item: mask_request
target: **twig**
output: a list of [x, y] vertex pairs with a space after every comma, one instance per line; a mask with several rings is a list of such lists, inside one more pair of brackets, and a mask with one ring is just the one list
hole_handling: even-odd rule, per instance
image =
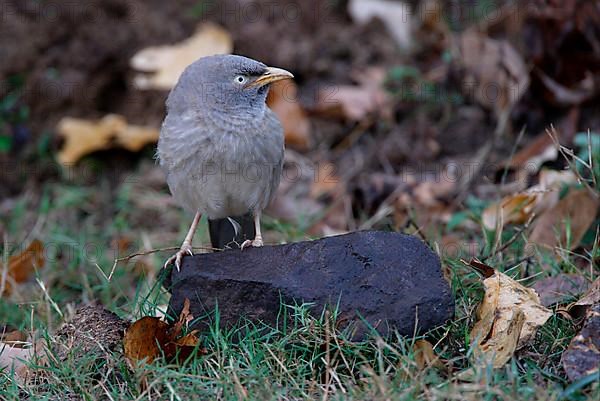
[[[115, 259], [110, 273], [107, 278], [108, 281], [110, 281], [118, 263], [120, 262], [127, 261], [135, 257], [148, 255], [159, 252], [168, 251], [176, 251], [180, 249], [180, 247], [168, 247], [164, 248], [153, 249], [146, 251], [138, 252], [119, 258]], [[191, 249], [200, 250], [222, 251], [224, 249], [210, 247], [196, 246]]]
[[592, 143], [591, 132], [588, 128], [587, 137], [588, 135], [587, 147], [588, 145], [588, 153], [589, 167], [591, 174], [593, 184], [596, 189], [598, 187], [598, 185], [594, 171], [594, 165], [592, 149]]
[[[566, 160], [570, 168], [576, 176], [578, 181], [582, 184], [594, 198], [598, 198], [599, 196], [597, 192], [589, 185], [588, 180], [583, 177], [577, 169], [577, 166], [573, 163], [573, 159], [578, 161], [588, 168], [592, 168], [587, 162], [583, 160], [573, 153], [573, 151], [560, 144], [557, 133], [555, 128], [551, 125], [550, 129], [546, 129], [546, 133], [548, 134], [560, 153]], [[592, 169], [592, 176], [594, 176]]]
[[526, 130], [524, 126], [520, 131], [518, 136], [512, 149], [511, 152], [508, 163], [506, 163], [501, 179], [501, 185], [504, 186], [506, 182], [510, 168], [510, 164], [513, 162], [517, 149], [521, 142], [524, 136]]

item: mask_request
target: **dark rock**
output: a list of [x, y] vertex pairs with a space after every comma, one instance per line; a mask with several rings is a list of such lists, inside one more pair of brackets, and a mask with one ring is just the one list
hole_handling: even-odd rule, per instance
[[[420, 333], [443, 323], [453, 315], [454, 301], [448, 284], [442, 276], [439, 258], [418, 238], [396, 233], [371, 231], [355, 233], [305, 242], [196, 255], [184, 258], [181, 271], [173, 270], [166, 286], [172, 293], [170, 307], [175, 317], [181, 312], [185, 298], [190, 298], [192, 314], [196, 317], [211, 315], [218, 303], [221, 325], [228, 326], [235, 324], [242, 316], [254, 321], [259, 320], [273, 325], [277, 320], [282, 299], [286, 304], [306, 302], [314, 304], [313, 310], [319, 314], [325, 306], [338, 307], [342, 321], [357, 321], [355, 338], [364, 337], [366, 326], [360, 322], [361, 317], [385, 336], [391, 328], [404, 335], [413, 335], [416, 321]], [[211, 320], [199, 318], [195, 328], [205, 329]]]

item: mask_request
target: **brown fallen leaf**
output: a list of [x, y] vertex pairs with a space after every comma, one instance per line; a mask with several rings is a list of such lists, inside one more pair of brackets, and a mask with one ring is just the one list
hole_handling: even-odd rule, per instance
[[19, 347], [19, 345], [27, 342], [27, 334], [21, 331], [17, 330], [12, 330], [10, 331], [4, 331], [0, 332], [0, 342], [11, 345], [11, 346], [15, 346]]
[[363, 72], [354, 74], [359, 85], [350, 85], [332, 86], [321, 89], [317, 94], [317, 98], [314, 113], [327, 117], [344, 119], [354, 121], [363, 121], [368, 115], [379, 115], [385, 117], [390, 114], [389, 105], [390, 104], [389, 97], [385, 91], [383, 85], [385, 78], [385, 70], [374, 67]]
[[552, 314], [550, 310], [541, 305], [539, 298], [535, 290], [525, 287], [508, 276], [478, 261], [473, 261], [468, 264], [481, 271], [482, 267], [488, 276], [493, 269], [494, 274], [484, 279], [485, 294], [482, 304], [478, 307], [477, 315], [478, 319], [470, 334], [475, 360], [491, 363], [494, 368], [501, 367], [509, 360], [516, 350], [524, 346], [533, 339], [538, 328], [543, 325]]
[[533, 287], [539, 295], [541, 302], [541, 304], [547, 307], [557, 303], [562, 303], [567, 299], [578, 296], [587, 290], [589, 285], [587, 280], [583, 276], [574, 274], [560, 274], [556, 276], [549, 277], [536, 281]]
[[418, 184], [413, 190], [415, 201], [424, 206], [437, 206], [443, 203], [441, 200], [449, 198], [456, 189], [457, 184], [457, 180], [444, 180], [424, 181]]
[[576, 381], [584, 377], [598, 372], [600, 364], [600, 303], [597, 303], [587, 311], [585, 322], [579, 334], [574, 337], [566, 350], [561, 357], [562, 364], [568, 377], [571, 381]]
[[125, 118], [119, 115], [110, 114], [98, 121], [92, 121], [65, 117], [58, 122], [57, 133], [66, 141], [58, 154], [58, 161], [64, 165], [74, 164], [84, 156], [95, 151], [118, 147], [134, 152], [141, 150], [145, 146], [158, 141], [159, 132], [156, 128], [128, 125]]
[[22, 380], [25, 379], [29, 372], [29, 369], [27, 363], [35, 357], [34, 347], [30, 347], [26, 348], [14, 346], [0, 342], [0, 369], [9, 372], [14, 370], [16, 377]]
[[272, 84], [267, 100], [268, 105], [278, 116], [284, 129], [285, 139], [285, 144], [298, 150], [307, 150], [310, 146], [312, 141], [310, 128], [310, 123], [307, 115], [300, 103], [298, 97], [296, 84], [290, 80], [276, 82]]
[[419, 370], [423, 370], [430, 367], [434, 367], [443, 370], [447, 369], [446, 363], [440, 357], [436, 355], [431, 343], [425, 340], [417, 340], [413, 346], [413, 351], [415, 354], [415, 361]]
[[336, 167], [333, 163], [327, 162], [319, 162], [314, 173], [314, 178], [310, 188], [310, 196], [315, 199], [325, 196], [334, 197], [342, 191], [342, 182], [336, 172]]
[[528, 69], [520, 54], [506, 41], [492, 39], [474, 30], [470, 29], [456, 37], [454, 48], [455, 58], [464, 71], [463, 84], [463, 90], [467, 96], [472, 97], [483, 106], [495, 111], [498, 116], [510, 110], [526, 91], [530, 82]]
[[158, 318], [146, 316], [133, 323], [126, 331], [123, 341], [124, 347], [124, 353], [133, 366], [140, 361], [151, 363], [160, 355], [161, 351], [160, 344], [166, 344], [167, 336], [168, 324]]
[[4, 268], [0, 262], [0, 273], [2, 276], [0, 279], [0, 295], [11, 292], [13, 288], [14, 284], [25, 282], [34, 274], [35, 270], [43, 267], [45, 262], [43, 246], [40, 240], [35, 240], [21, 253], [10, 257], [8, 261], [8, 269], [6, 269], [6, 275], [3, 274]]
[[593, 223], [600, 205], [600, 201], [597, 196], [592, 194], [587, 190], [582, 188], [580, 189], [571, 189], [568, 194], [553, 207], [543, 212], [535, 221], [528, 239], [529, 245], [535, 245], [554, 250], [559, 247], [566, 247], [570, 250], [577, 248], [587, 231]]
[[172, 326], [156, 317], [146, 316], [133, 323], [126, 331], [123, 340], [124, 352], [126, 357], [132, 366], [142, 362], [151, 363], [163, 353], [167, 360], [170, 360], [177, 356], [179, 362], [185, 360], [193, 351], [199, 343], [197, 336], [197, 329], [181, 337], [183, 327], [193, 319], [189, 312], [190, 301], [186, 299], [178, 321]]
[[577, 130], [577, 125], [579, 120], [580, 112], [578, 108], [572, 108], [568, 114], [558, 122], [556, 128], [550, 131], [545, 130], [536, 136], [534, 140], [529, 143], [509, 159], [498, 165], [502, 170], [507, 168], [525, 171], [528, 176], [536, 174], [545, 162], [556, 160], [559, 154], [557, 143], [570, 143]]
[[588, 310], [594, 305], [600, 303], [600, 278], [597, 278], [592, 284], [589, 288], [587, 292], [576, 302], [568, 306], [568, 310], [571, 315], [575, 318], [580, 318], [586, 315]]
[[201, 57], [210, 55], [231, 53], [233, 49], [233, 42], [229, 32], [215, 24], [206, 23], [199, 26], [195, 34], [182, 42], [168, 46], [150, 47], [142, 50], [133, 56], [130, 62], [131, 68], [148, 74], [139, 75], [134, 78], [134, 85], [140, 89], [151, 89], [168, 90], [174, 87], [179, 77], [186, 67]]
[[536, 72], [551, 95], [548, 99], [556, 105], [562, 107], [578, 105], [586, 101], [595, 95], [596, 91], [592, 74], [590, 73], [578, 84], [578, 88], [569, 88], [564, 86], [539, 70]]
[[531, 142], [525, 147], [518, 152], [505, 163], [504, 162], [502, 168], [518, 168], [527, 170], [528, 174], [533, 174], [537, 172], [543, 163], [557, 159], [559, 152], [557, 147], [553, 142], [550, 136], [545, 132], [540, 134]]
[[496, 230], [500, 232], [506, 224], [525, 224], [534, 214], [538, 215], [544, 211], [553, 207], [558, 203], [560, 192], [563, 186], [576, 183], [577, 179], [576, 175], [571, 171], [567, 170], [564, 171], [542, 170], [539, 176], [539, 183], [523, 192], [518, 193], [505, 196], [501, 201], [492, 204], [486, 208], [482, 214], [482, 221], [484, 226], [489, 230]]

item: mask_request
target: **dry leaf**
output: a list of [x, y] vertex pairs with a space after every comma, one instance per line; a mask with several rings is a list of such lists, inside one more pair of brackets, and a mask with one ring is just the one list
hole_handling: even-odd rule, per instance
[[557, 303], [563, 303], [566, 299], [574, 297], [579, 295], [586, 291], [588, 287], [588, 282], [583, 276], [574, 274], [560, 274], [556, 276], [549, 277], [536, 281], [533, 287], [539, 295], [542, 305], [547, 307]]
[[446, 365], [440, 357], [436, 355], [434, 350], [432, 344], [425, 340], [417, 340], [413, 346], [413, 350], [415, 354], [415, 361], [419, 370], [423, 370], [429, 367], [435, 367], [442, 370], [446, 370]]
[[600, 303], [600, 278], [597, 278], [592, 284], [588, 290], [583, 297], [573, 304], [569, 305], [568, 310], [573, 317], [578, 318], [585, 316], [590, 307], [596, 304]]
[[307, 230], [308, 235], [321, 236], [332, 236], [347, 233], [348, 225], [348, 209], [350, 202], [344, 183], [336, 173], [336, 167], [333, 163], [325, 162], [319, 162], [316, 166], [312, 183], [311, 183], [309, 195], [310, 199], [325, 206], [322, 211], [323, 213]]
[[[503, 366], [511, 357], [515, 350], [524, 346], [533, 339], [538, 328], [545, 323], [552, 314], [550, 310], [541, 305], [538, 295], [534, 290], [525, 287], [506, 275], [494, 270], [493, 274], [484, 280], [485, 294], [484, 299], [477, 312], [478, 320], [472, 330], [470, 336], [474, 350], [474, 355], [478, 360], [482, 359], [492, 364], [495, 368]], [[475, 261], [470, 263], [479, 270], [481, 262]], [[489, 275], [491, 267], [485, 265]]]
[[544, 73], [540, 70], [537, 70], [538, 75], [552, 96], [548, 99], [560, 107], [576, 106], [588, 100], [594, 96], [596, 92], [594, 85], [594, 80], [592, 74], [588, 73], [585, 79], [578, 83], [578, 88], [572, 89], [562, 85]]
[[172, 341], [181, 335], [184, 325], [186, 325], [194, 319], [190, 312], [190, 302], [187, 298], [184, 300], [184, 304], [178, 320], [172, 328], [169, 333], [170, 341]]
[[126, 331], [123, 341], [124, 351], [125, 355], [133, 366], [142, 361], [150, 363], [163, 353], [168, 361], [177, 356], [179, 362], [185, 360], [193, 351], [199, 343], [196, 330], [191, 332], [180, 338], [184, 326], [194, 319], [189, 312], [190, 302], [186, 299], [178, 321], [172, 327], [156, 317], [146, 316], [133, 323]]
[[534, 213], [538, 215], [544, 211], [553, 207], [558, 203], [561, 188], [566, 185], [577, 183], [577, 177], [573, 172], [568, 170], [563, 171], [545, 170], [541, 170], [539, 177], [539, 184], [528, 189], [527, 191], [509, 195], [503, 198], [500, 202], [494, 203], [486, 208], [482, 215], [482, 221], [484, 226], [489, 230], [495, 230], [502, 231], [503, 227], [508, 224], [524, 224], [531, 218]]
[[441, 200], [449, 198], [456, 190], [458, 180], [447, 180], [426, 181], [419, 183], [413, 190], [415, 201], [424, 206], [438, 206], [443, 203]]
[[128, 125], [124, 117], [110, 114], [98, 121], [92, 121], [67, 117], [60, 120], [57, 127], [57, 132], [66, 141], [58, 154], [58, 159], [61, 164], [66, 165], [75, 163], [84, 156], [95, 151], [117, 147], [121, 147], [136, 153], [148, 144], [155, 143], [158, 139], [159, 131], [154, 128]]
[[17, 330], [11, 330], [13, 331], [0, 332], [0, 342], [14, 346], [22, 348], [24, 344], [26, 344], [28, 338], [27, 334], [21, 331]]
[[553, 142], [550, 136], [545, 132], [540, 134], [529, 144], [514, 155], [511, 159], [504, 163], [502, 167], [525, 169], [530, 174], [536, 173], [544, 162], [556, 160], [559, 154], [557, 146]]
[[596, 303], [593, 307], [589, 309], [586, 315], [586, 320], [579, 334], [574, 337], [570, 343], [567, 349], [563, 354], [561, 360], [566, 373], [571, 381], [576, 381], [584, 377], [598, 372], [600, 361], [600, 303]]
[[[43, 244], [38, 240], [34, 240], [21, 254], [11, 256], [8, 261], [8, 267], [6, 277], [1, 279], [0, 288], [0, 296], [5, 292], [10, 293], [13, 285], [27, 281], [34, 273], [36, 269], [43, 268], [45, 261], [43, 248]], [[4, 272], [4, 270], [0, 262], [0, 272]]]
[[521, 56], [507, 41], [491, 39], [484, 35], [472, 30], [467, 30], [456, 39], [455, 56], [464, 71], [463, 84], [463, 89], [467, 96], [473, 97], [483, 106], [493, 110], [499, 115], [511, 109], [526, 91], [530, 83], [529, 72]]
[[530, 176], [538, 172], [545, 162], [556, 160], [559, 154], [559, 150], [556, 142], [561, 143], [568, 143], [572, 141], [577, 129], [580, 113], [578, 108], [573, 108], [567, 115], [558, 122], [558, 126], [550, 131], [546, 130], [539, 134], [535, 139], [509, 159], [499, 165], [501, 169], [509, 168], [524, 171], [526, 176]]
[[321, 162], [317, 164], [314, 174], [314, 178], [310, 188], [310, 195], [314, 200], [324, 196], [329, 196], [333, 197], [341, 191], [341, 181], [336, 172], [336, 167], [333, 163], [325, 162]]
[[[581, 189], [571, 189], [567, 195], [562, 199], [552, 208], [545, 211], [534, 223], [531, 234], [528, 239], [529, 243], [551, 249], [555, 249], [560, 246], [564, 247], [568, 245], [568, 249], [572, 250], [578, 247], [583, 237], [594, 221], [600, 204], [598, 197], [593, 195], [587, 190], [583, 188]], [[568, 226], [571, 230], [566, 230]]]
[[286, 145], [290, 146], [299, 150], [307, 150], [311, 144], [311, 138], [310, 123], [306, 113], [299, 102], [296, 84], [290, 80], [274, 82], [271, 86], [267, 101], [268, 106], [276, 113], [280, 120], [284, 129]]
[[413, 16], [410, 6], [404, 2], [399, 1], [381, 0], [351, 0], [348, 5], [348, 12], [356, 22], [363, 24], [368, 22], [373, 18], [378, 18], [383, 22], [398, 46], [403, 49], [409, 49], [413, 42], [412, 33], [412, 28]]
[[168, 324], [155, 317], [146, 316], [133, 323], [126, 331], [123, 341], [124, 347], [124, 353], [133, 366], [137, 363], [144, 360], [148, 363], [150, 363], [161, 354], [160, 344], [166, 344]]
[[318, 93], [315, 108], [315, 112], [321, 115], [328, 117], [345, 119], [355, 121], [363, 121], [369, 114], [386, 116], [390, 114], [389, 105], [389, 97], [383, 87], [386, 71], [380, 68], [374, 67], [365, 71], [353, 74], [360, 85], [352, 85], [332, 86], [321, 89]]
[[131, 67], [136, 70], [147, 74], [135, 76], [134, 85], [140, 89], [151, 89], [168, 90], [174, 87], [185, 68], [201, 57], [219, 54], [231, 53], [233, 49], [233, 42], [229, 33], [221, 27], [211, 23], [207, 23], [198, 27], [196, 34], [182, 42], [169, 46], [150, 47], [142, 50], [133, 56], [130, 62]]
[[501, 232], [504, 225], [511, 224], [523, 224], [527, 222], [534, 210], [537, 194], [533, 193], [517, 193], [519, 194], [510, 195], [504, 198], [498, 203], [492, 204], [485, 209], [482, 215], [482, 221], [485, 227], [489, 230], [496, 230]]
[[0, 370], [12, 371], [13, 370], [18, 378], [23, 379], [28, 375], [29, 371], [27, 364], [35, 356], [34, 347], [25, 348], [13, 346], [0, 342]]

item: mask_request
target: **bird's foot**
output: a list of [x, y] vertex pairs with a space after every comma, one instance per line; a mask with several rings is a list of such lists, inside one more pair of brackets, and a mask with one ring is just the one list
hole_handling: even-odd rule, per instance
[[247, 240], [243, 242], [240, 248], [242, 250], [243, 250], [248, 247], [262, 247], [264, 244], [262, 238], [257, 236], [254, 240]]
[[180, 270], [181, 262], [182, 258], [187, 255], [193, 256], [192, 248], [190, 243], [184, 242], [181, 246], [180, 250], [178, 251], [167, 260], [162, 268], [167, 268], [170, 264], [174, 263], [174, 264], [178, 271]]

